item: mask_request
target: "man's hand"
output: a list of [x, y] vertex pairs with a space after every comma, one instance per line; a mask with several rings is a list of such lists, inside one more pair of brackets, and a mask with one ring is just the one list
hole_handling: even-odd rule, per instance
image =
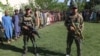
[[70, 26], [70, 30], [73, 31], [75, 31], [75, 28], [72, 26]]

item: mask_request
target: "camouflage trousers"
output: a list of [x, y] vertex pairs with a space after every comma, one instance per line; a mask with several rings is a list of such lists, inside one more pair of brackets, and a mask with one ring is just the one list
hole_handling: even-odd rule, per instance
[[66, 49], [67, 55], [70, 55], [71, 51], [71, 47], [74, 40], [75, 40], [75, 42], [77, 49], [77, 56], [81, 56], [81, 39], [77, 39], [75, 36], [74, 37], [72, 33], [68, 33], [67, 40], [67, 48]]
[[34, 54], [38, 53], [37, 52], [37, 49], [36, 51], [37, 47], [35, 42], [35, 38], [33, 36], [25, 35], [24, 34], [23, 40], [24, 44], [23, 48], [24, 50], [24, 54], [26, 54], [28, 50], [28, 44], [29, 38], [31, 40], [33, 47]]

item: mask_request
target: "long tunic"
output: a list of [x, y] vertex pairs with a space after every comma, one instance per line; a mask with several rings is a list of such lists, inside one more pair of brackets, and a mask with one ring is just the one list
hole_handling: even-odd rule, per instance
[[15, 33], [20, 32], [20, 24], [19, 26], [20, 22], [19, 23], [20, 20], [18, 15], [14, 15], [13, 19], [14, 21], [13, 20], [14, 24], [14, 27]]
[[5, 31], [4, 32], [7, 39], [11, 39], [12, 37], [13, 30], [13, 26], [12, 21], [10, 16], [3, 16], [2, 19], [2, 24]]

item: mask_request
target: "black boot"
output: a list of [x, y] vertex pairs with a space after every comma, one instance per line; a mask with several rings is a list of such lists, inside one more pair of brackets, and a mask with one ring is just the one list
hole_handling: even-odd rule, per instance
[[27, 51], [28, 51], [27, 47], [23, 46], [25, 47], [23, 47], [24, 51], [22, 55], [22, 56], [26, 56]]

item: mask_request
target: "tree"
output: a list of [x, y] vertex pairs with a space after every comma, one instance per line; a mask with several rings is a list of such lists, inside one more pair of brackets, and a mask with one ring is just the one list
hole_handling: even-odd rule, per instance
[[[90, 0], [90, 2], [86, 2], [85, 8], [88, 9], [90, 9], [95, 6], [100, 4], [100, 0]], [[91, 5], [91, 6], [90, 7], [90, 5]]]
[[58, 2], [58, 0], [35, 0], [35, 1], [41, 8], [41, 9], [54, 10], [59, 10], [60, 11], [66, 9], [66, 4]]
[[41, 8], [42, 9], [50, 9], [48, 8], [53, 7], [57, 4], [58, 0], [35, 0], [35, 1]]
[[100, 4], [100, 0], [90, 0], [90, 4], [93, 6]]
[[34, 10], [36, 8], [44, 10], [55, 10], [59, 11], [66, 10], [66, 8], [67, 8], [65, 3], [58, 2], [58, 0], [29, 0], [29, 5], [22, 4], [21, 8], [29, 7], [33, 9]]
[[34, 9], [35, 8], [40, 8], [38, 9], [42, 8], [34, 1], [36, 0], [29, 0], [29, 5], [32, 9], [33, 11]]
[[3, 9], [4, 7], [4, 6], [0, 1], [0, 8]]
[[100, 4], [95, 6], [92, 8], [92, 9], [97, 12], [98, 11], [100, 11]]
[[[79, 10], [80, 11], [84, 10], [85, 4], [85, 0], [65, 0], [65, 4], [67, 4], [68, 1], [74, 1], [76, 2]], [[70, 3], [71, 3], [72, 2], [70, 2]], [[71, 5], [70, 4], [70, 6], [71, 6]]]
[[8, 1], [9, 0], [6, 0], [7, 4], [5, 6], [4, 10], [9, 10], [9, 13], [11, 17], [13, 14], [13, 7], [11, 7]]
[[66, 4], [64, 3], [57, 3], [57, 4], [53, 6], [51, 5], [50, 9], [51, 8], [50, 10], [62, 11], [67, 9]]

